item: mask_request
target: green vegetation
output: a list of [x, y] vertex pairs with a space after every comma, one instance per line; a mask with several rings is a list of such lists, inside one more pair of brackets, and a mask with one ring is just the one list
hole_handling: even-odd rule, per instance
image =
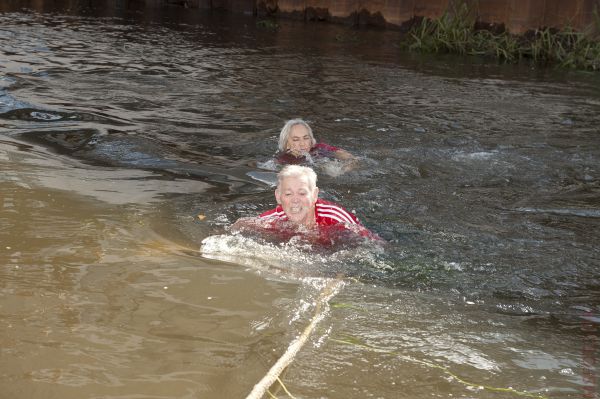
[[256, 22], [256, 26], [260, 28], [262, 28], [275, 31], [275, 30], [279, 29], [279, 26], [275, 20], [269, 19], [264, 19]]
[[560, 30], [548, 28], [532, 31], [520, 36], [513, 35], [504, 30], [480, 27], [467, 5], [463, 3], [448, 10], [437, 20], [424, 18], [410, 29], [403, 44], [409, 49], [415, 51], [445, 53], [452, 53], [492, 57], [505, 62], [517, 62], [528, 59], [539, 65], [557, 65], [562, 67], [593, 70], [600, 70], [600, 18], [596, 9], [594, 13], [595, 23], [584, 32], [578, 32], [570, 28]]

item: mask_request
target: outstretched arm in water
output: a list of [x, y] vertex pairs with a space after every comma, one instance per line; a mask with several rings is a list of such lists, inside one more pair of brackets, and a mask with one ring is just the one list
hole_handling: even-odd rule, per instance
[[354, 159], [353, 155], [349, 152], [345, 150], [341, 149], [339, 149], [335, 151], [334, 155], [336, 159], [344, 161], [350, 160]]
[[343, 149], [339, 149], [334, 152], [334, 156], [337, 160], [342, 161], [343, 164], [342, 169], [343, 173], [351, 171], [358, 168], [359, 164], [359, 159], [351, 154], [351, 153]]

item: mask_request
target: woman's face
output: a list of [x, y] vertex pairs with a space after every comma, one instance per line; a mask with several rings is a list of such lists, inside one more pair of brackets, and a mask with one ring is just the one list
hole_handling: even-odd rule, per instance
[[307, 128], [300, 124], [292, 126], [292, 127], [288, 137], [286, 150], [293, 154], [295, 156], [302, 156], [310, 151], [312, 145], [312, 141]]
[[307, 178], [303, 176], [290, 176], [283, 179], [276, 190], [275, 194], [277, 201], [281, 205], [289, 220], [297, 225], [312, 226], [315, 222], [315, 206], [318, 196], [318, 188], [311, 188]]

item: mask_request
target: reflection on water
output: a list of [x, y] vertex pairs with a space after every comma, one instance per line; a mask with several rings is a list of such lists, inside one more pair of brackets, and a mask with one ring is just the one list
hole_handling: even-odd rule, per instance
[[[8, 2], [0, 6], [0, 295], [0, 398], [80, 398], [84, 397], [243, 398], [309, 321], [323, 278], [344, 275], [348, 282], [332, 301], [326, 317], [283, 377], [287, 386], [296, 397], [523, 397], [580, 398], [584, 392], [595, 392], [599, 294], [599, 78], [593, 74], [534, 70], [521, 66], [492, 65], [453, 57], [429, 58], [403, 54], [396, 48], [397, 32], [351, 31], [347, 27], [282, 21], [277, 32], [260, 29], [252, 18], [190, 12], [174, 8], [164, 11], [106, 7], [97, 11], [75, 1], [53, 13], [44, 13], [37, 1], [26, 4], [36, 12]], [[318, 139], [355, 153], [361, 166], [346, 173], [334, 162], [315, 165], [323, 198], [342, 203], [388, 242], [384, 247], [360, 245], [325, 254], [300, 244], [274, 245], [230, 234], [226, 228], [239, 217], [253, 216], [274, 206], [272, 157], [283, 121], [293, 117], [308, 118]]]

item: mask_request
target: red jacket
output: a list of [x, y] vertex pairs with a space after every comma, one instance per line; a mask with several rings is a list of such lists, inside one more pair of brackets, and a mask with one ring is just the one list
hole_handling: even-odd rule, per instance
[[[341, 240], [344, 237], [348, 238], [353, 232], [355, 236], [370, 238], [376, 240], [382, 240], [379, 236], [372, 232], [362, 225], [356, 216], [342, 207], [332, 202], [321, 199], [317, 199], [315, 206], [315, 217], [316, 223], [319, 228], [317, 233], [318, 237], [317, 241], [322, 244], [330, 243]], [[280, 204], [277, 207], [261, 214], [258, 219], [271, 223], [261, 224], [266, 230], [279, 233], [282, 239], [289, 235], [288, 239], [297, 234], [296, 230], [287, 225], [288, 218]]]
[[[328, 157], [329, 158], [333, 157], [335, 152], [340, 148], [323, 143], [317, 143], [310, 149], [309, 154], [312, 158]], [[302, 164], [307, 162], [307, 157], [303, 156], [297, 157], [292, 154], [288, 152], [281, 152], [276, 155], [276, 163], [287, 165], [288, 164]]]
[[[337, 225], [335, 224], [361, 225], [356, 216], [342, 207], [332, 202], [320, 199], [317, 199], [315, 206], [315, 217], [317, 225], [322, 226]], [[270, 210], [263, 213], [258, 217], [263, 218], [274, 218], [280, 220], [288, 220], [287, 216], [283, 210], [282, 206], [278, 205], [275, 209]]]

